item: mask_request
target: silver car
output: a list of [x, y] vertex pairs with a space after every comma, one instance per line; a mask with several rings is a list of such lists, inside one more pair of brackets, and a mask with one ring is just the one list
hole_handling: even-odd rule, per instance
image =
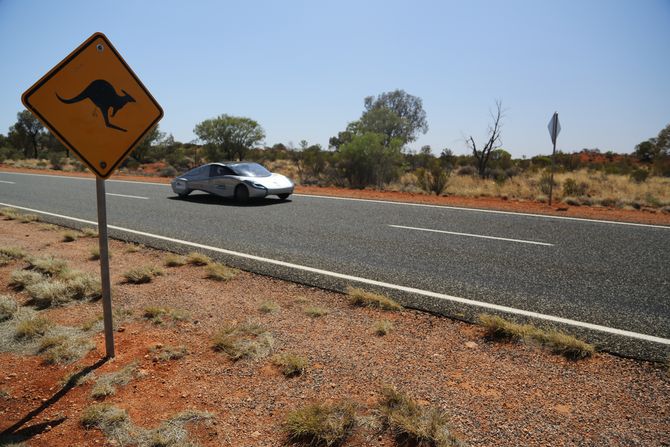
[[174, 192], [183, 198], [189, 195], [192, 191], [199, 190], [219, 196], [229, 198], [234, 198], [238, 201], [245, 202], [252, 198], [261, 198], [271, 195], [276, 195], [282, 200], [287, 199], [294, 190], [294, 183], [286, 177], [280, 174], [270, 172], [260, 164], [251, 162], [217, 163], [208, 164], [195, 168], [172, 180], [171, 185]]

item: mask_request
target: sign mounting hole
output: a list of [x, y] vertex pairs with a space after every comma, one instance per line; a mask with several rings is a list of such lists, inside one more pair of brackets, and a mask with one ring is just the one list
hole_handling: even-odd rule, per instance
[[98, 52], [103, 52], [104, 50], [104, 46], [101, 44], [97, 44], [96, 48]]

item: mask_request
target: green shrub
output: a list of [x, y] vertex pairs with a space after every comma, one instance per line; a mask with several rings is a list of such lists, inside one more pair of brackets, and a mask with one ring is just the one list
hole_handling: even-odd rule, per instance
[[584, 182], [578, 183], [573, 178], [568, 178], [564, 180], [562, 190], [563, 188], [563, 196], [566, 197], [571, 196], [575, 197], [587, 195], [588, 191], [588, 184]]
[[649, 175], [649, 171], [648, 171], [644, 169], [635, 169], [630, 175], [631, 180], [637, 183], [642, 183], [646, 181]]

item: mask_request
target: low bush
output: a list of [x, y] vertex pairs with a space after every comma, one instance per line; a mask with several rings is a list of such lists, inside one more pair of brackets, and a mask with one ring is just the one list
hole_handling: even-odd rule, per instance
[[354, 429], [356, 422], [355, 414], [356, 406], [350, 402], [341, 402], [330, 405], [326, 404], [312, 404], [288, 413], [284, 425], [290, 442], [307, 444], [313, 446], [332, 446], [342, 444]]
[[379, 411], [382, 416], [384, 423], [401, 445], [445, 447], [464, 446], [463, 442], [452, 433], [445, 413], [436, 408], [427, 408], [419, 405], [405, 394], [399, 392], [393, 388], [383, 388], [378, 406]]
[[397, 311], [402, 310], [402, 306], [394, 300], [383, 295], [365, 291], [358, 288], [349, 288], [347, 292], [350, 304], [363, 307], [373, 307], [391, 311]]
[[163, 271], [155, 267], [145, 266], [132, 269], [123, 273], [123, 278], [124, 276], [126, 282], [132, 284], [143, 284], [148, 283], [152, 281], [154, 277], [163, 275]]
[[572, 360], [577, 360], [592, 357], [595, 353], [595, 347], [572, 336], [556, 331], [545, 331], [534, 326], [526, 324], [524, 325], [518, 324], [497, 316], [483, 314], [479, 316], [479, 321], [485, 328], [487, 332], [487, 336], [492, 339], [518, 341], [529, 340], [534, 341], [548, 348], [553, 352]]
[[267, 356], [271, 351], [274, 344], [274, 340], [271, 334], [263, 327], [257, 324], [250, 323], [246, 323], [241, 325], [227, 326], [223, 328], [215, 334], [212, 343], [213, 349], [218, 352], [224, 352], [231, 360], [235, 361], [247, 358], [256, 359]]
[[376, 335], [380, 336], [384, 336], [388, 334], [394, 327], [393, 323], [388, 320], [383, 319], [385, 320], [380, 320], [376, 322], [373, 326], [373, 330]]
[[238, 273], [238, 271], [219, 263], [210, 263], [207, 267], [207, 278], [212, 279], [218, 281], [228, 281], [234, 278]]
[[275, 356], [273, 359], [273, 363], [278, 366], [286, 377], [291, 377], [304, 374], [307, 368], [309, 362], [305, 357], [290, 353], [285, 353]]
[[18, 308], [16, 301], [12, 297], [4, 295], [0, 295], [0, 322], [8, 320], [12, 318], [16, 312]]
[[197, 266], [204, 266], [209, 264], [212, 262], [211, 258], [201, 253], [196, 252], [192, 252], [187, 255], [187, 262], [192, 265]]

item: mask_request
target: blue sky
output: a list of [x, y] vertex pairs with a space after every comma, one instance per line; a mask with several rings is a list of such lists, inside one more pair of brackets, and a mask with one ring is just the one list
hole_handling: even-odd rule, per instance
[[670, 0], [490, 1], [292, 1], [116, 1], [112, 2], [0, 0], [0, 133], [6, 134], [22, 107], [19, 95], [95, 31], [104, 32], [166, 111], [160, 128], [183, 142], [194, 140], [193, 127], [200, 121], [224, 113], [254, 118], [265, 128], [267, 144], [292, 142], [296, 147], [301, 139], [327, 146], [328, 139], [361, 115], [364, 97], [399, 88], [422, 98], [431, 130], [409, 147], [431, 146], [436, 154], [447, 146], [457, 153], [465, 153], [464, 135], [483, 140], [495, 100], [501, 99], [506, 110], [502, 146], [516, 156], [551, 152], [547, 124], [553, 112], [558, 110], [562, 128], [557, 149], [568, 151], [597, 147], [604, 151], [631, 152], [636, 144], [657, 134], [670, 120]]

